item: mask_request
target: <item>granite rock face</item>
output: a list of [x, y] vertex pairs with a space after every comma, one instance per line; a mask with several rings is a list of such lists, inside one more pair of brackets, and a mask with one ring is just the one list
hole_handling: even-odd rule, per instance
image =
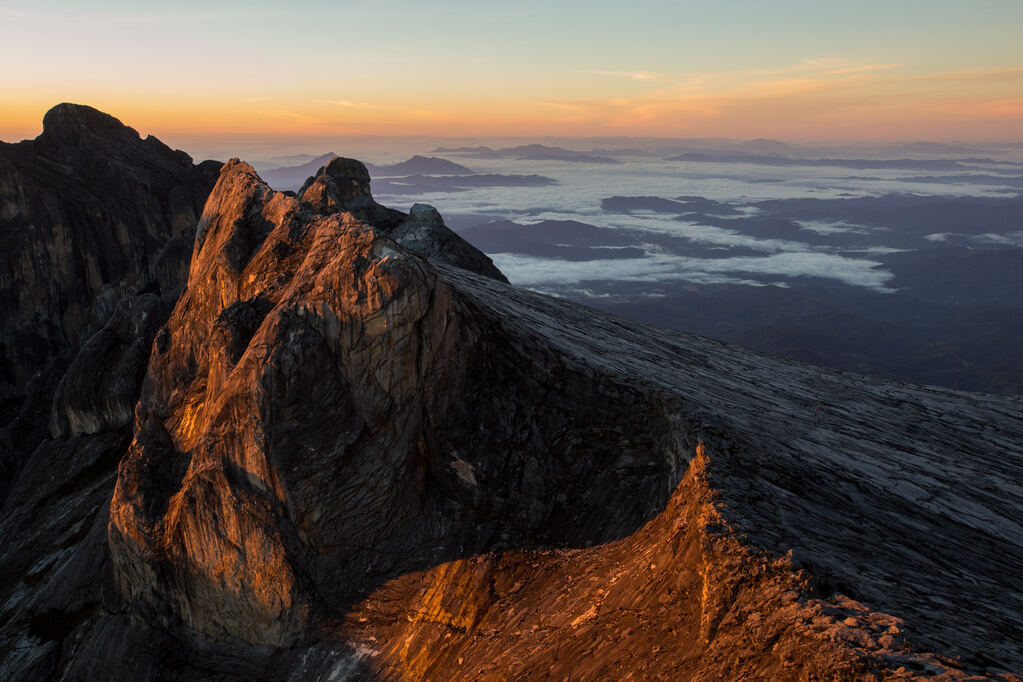
[[[119, 303], [141, 294], [153, 294], [164, 304], [161, 311], [151, 302], [131, 305], [148, 307], [148, 315], [166, 316], [185, 281], [197, 218], [216, 178], [219, 163], [208, 162], [195, 166], [185, 152], [174, 151], [152, 136], [144, 139], [114, 118], [84, 105], [60, 104], [46, 113], [40, 137], [15, 144], [0, 143], [0, 340], [0, 500], [9, 489], [27, 456], [48, 432], [49, 401], [82, 344], [116, 317]], [[86, 418], [93, 429], [116, 422], [127, 427], [138, 387], [116, 387], [116, 405], [106, 417]], [[65, 435], [70, 426], [65, 415], [56, 418], [54, 435]], [[79, 394], [74, 400], [92, 400]]]
[[[339, 614], [385, 579], [467, 552], [484, 551], [494, 546], [566, 545], [584, 538], [594, 544], [620, 535], [656, 513], [681, 473], [680, 453], [648, 445], [669, 437], [674, 425], [653, 405], [623, 414], [617, 405], [641, 401], [641, 396], [535, 350], [494, 340], [500, 321], [468, 313], [463, 302], [424, 259], [349, 213], [309, 211], [298, 199], [270, 191], [248, 166], [234, 161], [226, 167], [207, 207], [186, 293], [157, 340], [137, 414], [136, 441], [122, 462], [111, 514], [111, 546], [124, 594], [155, 610], [171, 597], [171, 616], [204, 633], [288, 646]], [[628, 422], [642, 424], [647, 434], [633, 446], [614, 429]], [[637, 449], [632, 477], [614, 469], [622, 451]], [[255, 594], [242, 586], [255, 579], [264, 581]], [[544, 386], [548, 379], [564, 386], [561, 391]], [[239, 235], [259, 233], [258, 244]], [[531, 405], [520, 421], [511, 416]], [[536, 448], [553, 453], [538, 459]], [[441, 225], [436, 214], [425, 225]]]
[[[13, 577], [0, 593], [0, 679], [383, 679], [1019, 679], [1023, 664], [1023, 526], [1023, 400], [894, 384], [788, 362], [683, 333], [658, 330], [507, 285], [490, 260], [448, 232], [437, 210], [418, 204], [407, 215], [375, 204], [361, 163], [336, 158], [294, 194], [274, 192], [242, 161], [225, 164], [199, 221], [186, 287], [164, 323], [158, 295], [141, 293], [124, 300], [85, 344], [46, 404], [55, 437], [35, 448], [6, 501], [0, 524], [0, 574]], [[137, 403], [127, 412], [133, 378], [144, 374]]]

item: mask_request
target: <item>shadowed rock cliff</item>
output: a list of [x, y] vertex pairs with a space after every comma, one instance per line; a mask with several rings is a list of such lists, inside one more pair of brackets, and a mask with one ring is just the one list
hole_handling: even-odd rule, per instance
[[[119, 302], [145, 292], [156, 296], [127, 305], [146, 319], [143, 328], [165, 318], [185, 281], [197, 218], [219, 170], [219, 163], [205, 162], [195, 167], [186, 153], [172, 150], [152, 136], [144, 139], [113, 117], [82, 105], [60, 104], [46, 113], [40, 137], [15, 144], [0, 143], [0, 368], [0, 500], [5, 495], [29, 453], [46, 434], [52, 394], [81, 345], [106, 325], [103, 357], [94, 343], [82, 350], [90, 355], [77, 365], [90, 364], [85, 382], [101, 381], [111, 361], [120, 386], [97, 392], [68, 378], [52, 424], [55, 437], [129, 425], [151, 337], [135, 325], [120, 338], [113, 327], [128, 323], [124, 313], [117, 313]], [[121, 340], [136, 350], [120, 349]]]
[[0, 145], [0, 328], [0, 540], [0, 645], [3, 679], [37, 679], [53, 676], [65, 640], [81, 622], [100, 612], [103, 575], [109, 573], [106, 540], [107, 510], [119, 460], [130, 442], [134, 411], [154, 334], [167, 318], [185, 281], [197, 220], [221, 165], [210, 161], [195, 167], [188, 156], [150, 137], [144, 139], [112, 117], [87, 107], [62, 103], [45, 114], [43, 133], [35, 140]]
[[53, 428], [77, 433], [75, 454], [58, 444], [38, 447], [7, 502], [0, 570], [14, 578], [0, 610], [0, 677], [18, 679], [905, 679], [1020, 679], [1023, 558], [1023, 401], [887, 383], [786, 362], [687, 334], [658, 330], [509, 286], [487, 258], [449, 232], [435, 209], [417, 204], [408, 215], [375, 204], [361, 163], [335, 158], [296, 195], [272, 192], [244, 162], [226, 163], [202, 213], [186, 287], [166, 324], [152, 329], [146, 299], [123, 304], [82, 350], [76, 375], [86, 377], [99, 363], [112, 369], [95, 382], [121, 396], [119, 377], [138, 367], [136, 339], [154, 333], [131, 438], [95, 426], [71, 382], [62, 383], [54, 400]]

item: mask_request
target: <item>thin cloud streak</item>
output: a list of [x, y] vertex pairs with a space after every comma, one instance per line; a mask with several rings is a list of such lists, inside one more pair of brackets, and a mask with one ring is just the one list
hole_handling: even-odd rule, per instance
[[[1001, 126], [984, 130], [991, 136], [998, 130], [1011, 135], [1012, 122], [1023, 118], [1023, 106], [1019, 97], [1006, 97], [1003, 83], [1023, 80], [1023, 68], [995, 68], [941, 73], [907, 74], [898, 63], [858, 63], [845, 59], [821, 57], [774, 69], [755, 69], [687, 74], [650, 82], [655, 87], [629, 97], [602, 97], [544, 102], [545, 106], [561, 108], [563, 124], [638, 130], [651, 134], [718, 135], [742, 136], [742, 128], [749, 128], [748, 135], [801, 138], [829, 135], [856, 136], [866, 130], [876, 136], [880, 130], [889, 137], [926, 134], [912, 130], [923, 117], [933, 129], [969, 129], [984, 120]], [[943, 81], [951, 84], [945, 92], [936, 91], [934, 84]], [[953, 87], [956, 82], [974, 82], [975, 88]], [[602, 73], [625, 75], [633, 72], [610, 71]]]
[[319, 99], [314, 101], [318, 103], [349, 108], [372, 108], [371, 104], [364, 102], [359, 102], [348, 100], [329, 100]]
[[648, 71], [613, 71], [591, 70], [582, 72], [595, 75], [617, 77], [625, 78], [630, 80], [641, 81], [670, 80], [678, 77], [673, 75]]

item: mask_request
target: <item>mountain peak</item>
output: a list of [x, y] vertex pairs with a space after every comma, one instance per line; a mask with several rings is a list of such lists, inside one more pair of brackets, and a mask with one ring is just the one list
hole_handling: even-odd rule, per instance
[[508, 281], [488, 257], [445, 226], [438, 210], [424, 204], [415, 204], [409, 214], [382, 206], [375, 201], [370, 191], [370, 176], [366, 165], [355, 159], [337, 157], [332, 160], [313, 177], [309, 178], [298, 194], [303, 207], [325, 215], [341, 212], [349, 212], [403, 246], [430, 260], [444, 262], [502, 281]]
[[365, 165], [358, 160], [342, 157], [335, 157], [328, 162], [316, 175], [308, 179], [299, 192], [302, 202], [324, 212], [334, 212], [347, 209], [351, 205], [373, 202], [370, 190], [370, 174]]
[[[306, 182], [298, 196], [273, 191], [247, 163], [234, 158], [224, 165], [199, 226], [196, 254], [202, 249], [210, 234], [210, 226], [224, 215], [231, 215], [230, 237], [224, 242], [223, 251], [229, 262], [239, 267], [258, 249], [274, 226], [284, 222], [313, 224], [318, 218], [346, 214], [371, 226], [374, 233], [391, 240], [429, 260], [442, 262], [502, 281], [508, 281], [488, 257], [449, 229], [436, 209], [424, 204], [415, 204], [409, 214], [377, 204], [371, 194], [369, 174], [365, 165], [356, 159], [336, 157]], [[262, 213], [263, 220], [248, 220], [254, 211]]]
[[48, 110], [43, 118], [43, 138], [63, 142], [68, 142], [84, 136], [102, 136], [113, 135], [135, 140], [141, 139], [139, 134], [116, 118], [89, 106], [71, 103], [61, 103]]
[[61, 103], [48, 110], [43, 118], [43, 132], [34, 140], [23, 141], [27, 152], [58, 161], [63, 165], [89, 169], [90, 174], [98, 173], [106, 175], [112, 172], [105, 163], [112, 159], [131, 166], [139, 166], [163, 175], [181, 172], [193, 164], [192, 158], [184, 151], [172, 149], [151, 134], [143, 139], [136, 130], [110, 115], [89, 106], [71, 103]]

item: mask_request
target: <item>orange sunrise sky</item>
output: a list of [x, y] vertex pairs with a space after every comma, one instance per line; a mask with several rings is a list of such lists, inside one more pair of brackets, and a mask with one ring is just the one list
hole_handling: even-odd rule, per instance
[[822, 1], [604, 2], [425, 3], [364, 1], [360, 2], [313, 2], [293, 7], [262, 2], [0, 2], [0, 50], [5, 68], [0, 75], [0, 139], [11, 141], [38, 135], [44, 111], [61, 100], [88, 104], [113, 114], [143, 132], [172, 137], [240, 134], [255, 136], [308, 135], [772, 137], [793, 140], [860, 139], [1023, 140], [1023, 3], [1018, 0], [843, 2]]

